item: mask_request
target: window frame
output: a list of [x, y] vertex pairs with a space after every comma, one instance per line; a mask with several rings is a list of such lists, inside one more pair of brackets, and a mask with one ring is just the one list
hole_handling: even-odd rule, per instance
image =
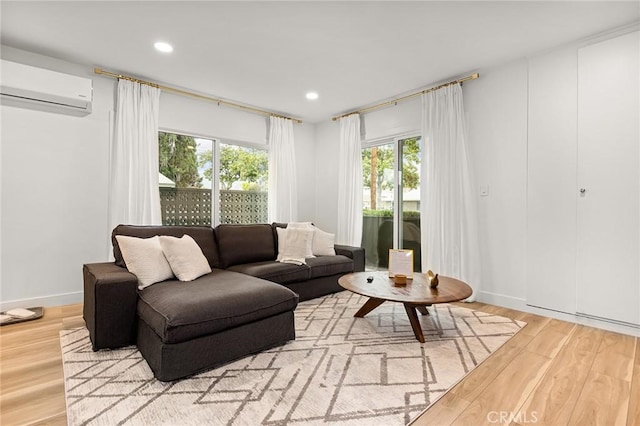
[[212, 141], [212, 169], [211, 192], [211, 221], [212, 227], [217, 227], [220, 223], [220, 161], [221, 144], [232, 145], [244, 148], [251, 149], [262, 150], [269, 154], [269, 144], [263, 144], [252, 142], [233, 140], [235, 139], [214, 137], [206, 135], [161, 127], [160, 127], [157, 132], [171, 133], [191, 137], [195, 139], [204, 139]]

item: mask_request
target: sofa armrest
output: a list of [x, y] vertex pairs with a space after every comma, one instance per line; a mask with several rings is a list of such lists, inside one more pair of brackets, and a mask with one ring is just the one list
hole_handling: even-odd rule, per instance
[[356, 247], [344, 245], [339, 245], [335, 244], [334, 248], [337, 255], [343, 255], [348, 257], [352, 259], [354, 264], [354, 272], [359, 272], [365, 270], [365, 252], [364, 248], [360, 247]]
[[123, 268], [111, 263], [95, 263], [83, 265], [84, 293], [84, 299], [83, 316], [90, 335], [93, 350], [127, 346], [135, 343], [137, 325], [136, 320], [138, 278]]

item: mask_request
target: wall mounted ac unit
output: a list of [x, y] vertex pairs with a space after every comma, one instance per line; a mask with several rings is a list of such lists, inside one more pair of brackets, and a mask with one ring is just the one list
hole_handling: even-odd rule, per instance
[[78, 116], [84, 116], [92, 112], [92, 79], [80, 77], [4, 60], [1, 60], [0, 77], [0, 100], [3, 105], [7, 105]]

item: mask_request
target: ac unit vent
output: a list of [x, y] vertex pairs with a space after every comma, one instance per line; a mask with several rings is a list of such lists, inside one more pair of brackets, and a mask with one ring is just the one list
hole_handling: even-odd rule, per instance
[[67, 74], [8, 61], [2, 59], [0, 77], [0, 99], [3, 105], [20, 107], [79, 116], [84, 116], [91, 113], [92, 107], [92, 79]]

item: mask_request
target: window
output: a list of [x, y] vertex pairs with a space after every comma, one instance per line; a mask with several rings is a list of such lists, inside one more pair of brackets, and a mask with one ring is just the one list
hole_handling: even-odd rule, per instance
[[212, 196], [211, 163], [201, 165], [203, 154], [206, 158], [206, 152], [211, 153], [213, 141], [205, 139], [199, 139], [189, 136], [163, 132], [159, 132], [159, 186], [163, 225], [206, 226], [212, 226]]
[[218, 140], [201, 138], [159, 131], [159, 163], [160, 167], [159, 186], [163, 225], [208, 226], [224, 223], [264, 223], [268, 222], [267, 213], [268, 156], [266, 150], [237, 144], [222, 143]]
[[231, 224], [254, 223], [268, 223], [268, 200], [267, 196], [268, 174], [268, 158], [267, 151], [259, 149], [226, 144], [220, 144], [219, 167], [219, 219], [219, 223]]

